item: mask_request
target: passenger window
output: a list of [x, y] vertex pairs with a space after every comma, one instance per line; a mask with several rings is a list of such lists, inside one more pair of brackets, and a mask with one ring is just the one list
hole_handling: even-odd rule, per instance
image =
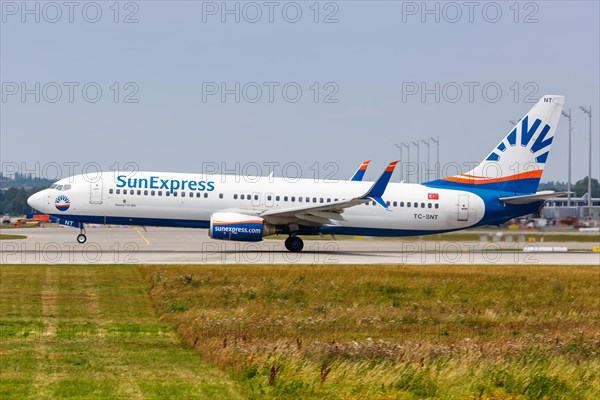
[[406, 203], [407, 207], [411, 207], [411, 203], [409, 202]]
[[414, 202], [413, 206], [416, 208], [418, 208], [418, 203], [416, 202]]
[[177, 192], [174, 192], [172, 193], [174, 197], [177, 197]]
[[234, 200], [237, 200], [238, 196], [237, 194], [234, 194], [233, 197]]
[[201, 197], [201, 193], [199, 192], [197, 192], [196, 195], [197, 198], [200, 198]]
[[336, 198], [335, 197], [334, 202], [337, 202], [339, 200]]
[[397, 201], [394, 201], [393, 204], [394, 207], [397, 207]]
[[375, 206], [376, 205], [375, 201], [372, 201], [372, 206]]
[[181, 197], [185, 197], [185, 192], [181, 192]]
[[276, 195], [278, 196], [275, 196], [275, 200], [278, 201], [280, 200], [280, 196]]
[[245, 195], [241, 194], [243, 195], [240, 195], [240, 199], [243, 200], [245, 199]]
[[258, 195], [254, 195], [254, 200], [258, 200], [259, 198], [259, 196]]
[[116, 194], [120, 194], [120, 189], [116, 189]]
[[439, 208], [439, 204], [437, 202], [435, 205], [436, 210], [437, 209]]
[[287, 202], [288, 200], [288, 196], [284, 196], [284, 201]]
[[162, 196], [162, 191], [158, 191], [158, 196]]
[[137, 193], [139, 195], [141, 195], [141, 190], [138, 190]]
[[221, 192], [219, 195], [220, 200], [221, 199], [223, 199], [223, 195]]
[[127, 189], [123, 189], [123, 194], [127, 194]]
[[404, 202], [400, 202], [400, 207], [404, 207]]
[[170, 192], [168, 191], [166, 191], [165, 194], [168, 198], [170, 196]]
[[268, 195], [267, 198], [268, 201], [271, 201], [272, 200], [272, 196], [270, 195]]
[[249, 193], [247, 196], [247, 200], [251, 200], [251, 196]]
[[302, 197], [298, 197], [298, 201], [301, 202], [303, 201], [303, 198]]
[[421, 208], [425, 208], [425, 203], [421, 203]]
[[148, 195], [148, 190], [144, 190], [144, 195], [148, 196], [146, 195]]
[[310, 198], [308, 197], [306, 197], [305, 200], [305, 202], [309, 203], [310, 202]]
[[189, 195], [190, 198], [193, 198], [194, 197], [194, 193], [192, 192], [190, 192]]
[[291, 198], [291, 202], [295, 202], [295, 198], [293, 195]]
[[109, 194], [113, 194], [113, 189], [111, 189], [113, 188], [109, 189]]
[[208, 193], [205, 192], [204, 194], [204, 198], [208, 198]]
[[153, 190], [149, 193], [151, 193], [151, 196], [155, 196], [155, 191]]
[[327, 203], [330, 203], [331, 201], [331, 199], [329, 198], [327, 198]]
[[432, 208], [432, 203], [428, 203], [428, 208]]
[[386, 201], [386, 205], [389, 207], [391, 205], [390, 201]]
[[313, 202], [316, 203], [317, 202], [317, 198], [313, 198]]

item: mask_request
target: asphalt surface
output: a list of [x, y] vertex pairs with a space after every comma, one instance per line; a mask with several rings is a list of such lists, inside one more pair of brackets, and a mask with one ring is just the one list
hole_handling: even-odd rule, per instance
[[45, 263], [58, 264], [142, 263], [247, 264], [460, 264], [550, 264], [556, 265], [575, 264], [600, 264], [600, 253], [590, 251], [600, 244], [567, 242], [555, 243], [534, 243], [507, 241], [507, 237], [496, 238], [497, 241], [477, 242], [425, 241], [418, 238], [393, 239], [385, 238], [345, 238], [335, 241], [327, 237], [320, 240], [310, 240], [304, 237], [304, 250], [300, 253], [291, 253], [285, 250], [283, 243], [285, 236], [256, 243], [217, 241], [210, 239], [205, 229], [149, 228], [100, 226], [87, 228], [87, 240], [85, 244], [76, 243], [77, 229], [65, 227], [3, 229], [0, 233], [7, 234], [27, 235], [27, 240], [0, 240], [0, 259], [1, 263], [30, 264]]

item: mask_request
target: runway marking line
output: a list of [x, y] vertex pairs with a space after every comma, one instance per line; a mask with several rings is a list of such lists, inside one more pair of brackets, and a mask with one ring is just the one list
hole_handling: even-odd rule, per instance
[[145, 243], [148, 245], [150, 244], [149, 240], [147, 239], [139, 229], [138, 227], [134, 227], [134, 229]]

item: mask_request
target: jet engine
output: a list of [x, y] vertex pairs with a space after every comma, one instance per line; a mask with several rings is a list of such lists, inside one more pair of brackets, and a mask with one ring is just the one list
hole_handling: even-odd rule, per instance
[[266, 223], [263, 218], [256, 216], [252, 216], [234, 212], [218, 212], [211, 215], [210, 221], [209, 236], [214, 239], [238, 241], [247, 241], [252, 242], [261, 241], [264, 236], [270, 235], [276, 233], [275, 226]]

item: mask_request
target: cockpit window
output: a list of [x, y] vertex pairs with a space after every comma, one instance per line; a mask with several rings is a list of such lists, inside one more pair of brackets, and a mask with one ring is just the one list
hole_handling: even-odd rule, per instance
[[65, 184], [62, 190], [65, 191], [69, 190], [71, 189], [71, 185], [70, 184], [66, 184], [66, 186]]
[[55, 189], [59, 191], [61, 191], [63, 187], [63, 185], [57, 185]]
[[49, 188], [49, 189], [53, 189], [57, 187], [57, 184], [52, 184]]

